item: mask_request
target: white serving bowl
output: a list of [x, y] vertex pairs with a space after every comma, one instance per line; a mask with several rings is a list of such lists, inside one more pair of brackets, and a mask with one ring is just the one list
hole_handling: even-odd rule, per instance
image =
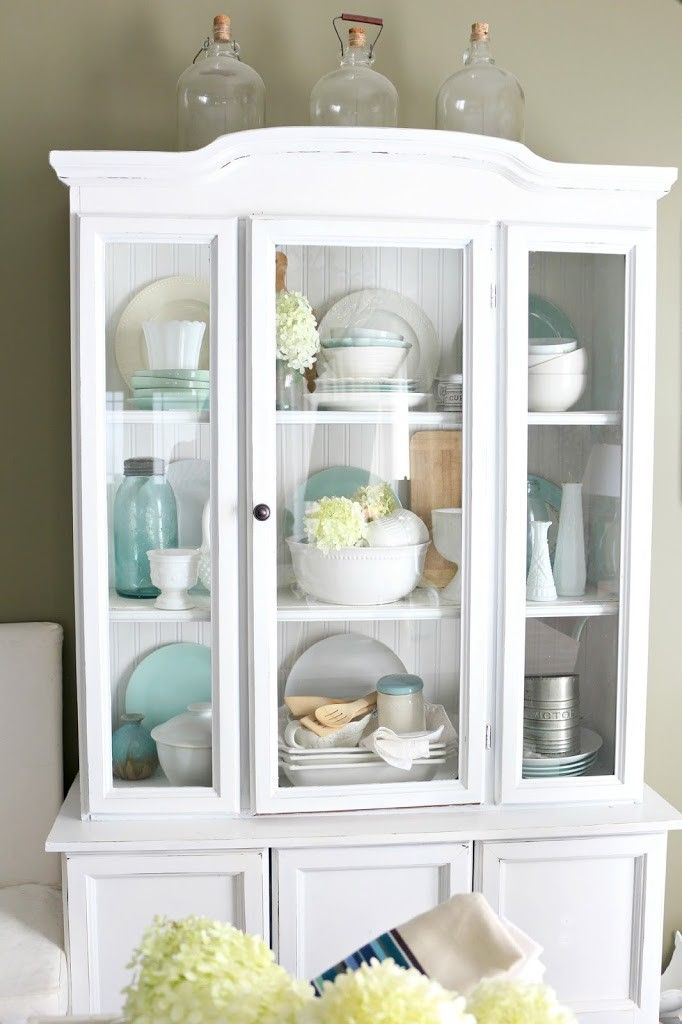
[[532, 412], [559, 412], [566, 411], [576, 404], [585, 391], [587, 380], [587, 374], [551, 373], [538, 374], [529, 372], [528, 379], [528, 409]]
[[582, 348], [570, 352], [551, 357], [542, 357], [540, 362], [531, 365], [529, 356], [529, 374], [544, 374], [555, 373], [586, 374], [588, 370], [588, 353], [586, 349]]
[[312, 544], [289, 538], [287, 542], [291, 552], [294, 572], [298, 584], [304, 592], [324, 602], [341, 605], [358, 606], [380, 605], [400, 600], [415, 588], [421, 576], [429, 543], [383, 547], [348, 547], [325, 553]]
[[574, 351], [578, 346], [577, 340], [573, 339], [566, 339], [555, 337], [547, 338], [535, 338], [529, 339], [528, 346], [529, 354], [546, 355], [551, 356]]
[[375, 378], [389, 378], [394, 376], [407, 357], [409, 349], [401, 347], [385, 346], [354, 347], [325, 348], [320, 358], [324, 374], [332, 377], [349, 379], [360, 378], [370, 379]]
[[188, 589], [197, 585], [200, 553], [198, 549], [183, 548], [171, 549], [152, 549], [147, 552], [150, 566], [152, 583], [162, 592], [155, 600], [155, 606], [167, 610], [182, 610], [194, 607], [194, 602], [187, 593]]
[[389, 339], [403, 341], [405, 336], [394, 332], [360, 327], [331, 328], [330, 335], [331, 339], [360, 338]]
[[202, 321], [146, 321], [142, 324], [145, 337], [149, 365], [149, 369], [159, 370], [164, 369], [198, 369], [202, 341], [207, 324]]
[[367, 540], [370, 547], [388, 547], [406, 545], [414, 545], [429, 542], [429, 532], [427, 526], [416, 514], [409, 510], [400, 508], [390, 514], [368, 524]]
[[209, 703], [189, 704], [186, 712], [154, 727], [151, 732], [151, 737], [156, 741], [160, 765], [170, 783], [175, 786], [210, 786], [212, 782], [212, 709]]

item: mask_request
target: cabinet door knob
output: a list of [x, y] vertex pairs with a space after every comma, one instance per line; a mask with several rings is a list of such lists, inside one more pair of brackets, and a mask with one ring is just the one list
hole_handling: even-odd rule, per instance
[[253, 514], [255, 519], [261, 522], [265, 522], [270, 517], [271, 511], [269, 506], [264, 503], [258, 503], [253, 510]]

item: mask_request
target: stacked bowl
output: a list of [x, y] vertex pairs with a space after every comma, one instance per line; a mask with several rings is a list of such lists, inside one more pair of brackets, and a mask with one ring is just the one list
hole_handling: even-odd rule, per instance
[[414, 390], [415, 382], [406, 379], [404, 366], [412, 346], [402, 335], [387, 331], [366, 328], [347, 327], [332, 330], [330, 337], [321, 341], [320, 372], [316, 390], [364, 391], [369, 389], [391, 392], [395, 391]]
[[573, 407], [581, 397], [586, 389], [588, 369], [588, 355], [586, 349], [579, 348], [577, 340], [553, 337], [529, 339], [528, 356], [529, 365], [528, 374], [528, 409], [533, 412], [563, 412]]
[[210, 390], [209, 370], [199, 368], [200, 355], [207, 323], [200, 321], [144, 321], [143, 326], [147, 358], [147, 367], [136, 370], [131, 379], [132, 397], [131, 406], [138, 409], [151, 409], [203, 411], [208, 409]]

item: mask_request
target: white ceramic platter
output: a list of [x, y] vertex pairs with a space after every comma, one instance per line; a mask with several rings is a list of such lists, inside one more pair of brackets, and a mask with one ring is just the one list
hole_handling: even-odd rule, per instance
[[374, 690], [378, 679], [385, 675], [395, 673], [407, 673], [404, 664], [388, 646], [372, 638], [357, 633], [344, 633], [328, 637], [310, 646], [293, 665], [286, 683], [285, 692], [286, 696], [322, 696], [359, 698]]
[[396, 391], [392, 392], [384, 391], [372, 392], [368, 391], [340, 392], [330, 392], [311, 393], [307, 397], [308, 405], [314, 409], [337, 411], [355, 411], [404, 412], [426, 405], [432, 398], [431, 392], [406, 392]]
[[202, 544], [202, 519], [205, 505], [209, 498], [210, 488], [210, 465], [207, 460], [191, 459], [180, 459], [169, 463], [167, 467], [167, 479], [173, 490], [176, 500], [178, 519], [178, 547], [189, 548], [199, 548]]
[[114, 341], [115, 358], [121, 375], [127, 386], [131, 388], [131, 378], [138, 371], [149, 367], [142, 325], [144, 321], [187, 320], [198, 320], [206, 322], [207, 326], [204, 334], [198, 368], [205, 370], [209, 368], [209, 340], [210, 336], [209, 305], [209, 284], [189, 276], [175, 276], [160, 279], [139, 291], [125, 308], [119, 320]]
[[321, 765], [302, 766], [280, 763], [280, 768], [293, 786], [315, 786], [366, 785], [377, 783], [416, 782], [430, 781], [435, 775], [438, 768], [446, 763], [445, 758], [435, 759], [424, 761], [415, 761], [409, 770], [403, 770], [384, 763], [362, 764], [348, 764], [335, 766]]
[[424, 391], [430, 390], [439, 366], [441, 355], [441, 344], [436, 330], [422, 308], [412, 301], [396, 292], [385, 289], [365, 289], [347, 294], [331, 307], [321, 322], [319, 328], [320, 337], [324, 339], [331, 338], [333, 330], [349, 328], [370, 328], [400, 335], [413, 344], [403, 368], [406, 376], [419, 379]]

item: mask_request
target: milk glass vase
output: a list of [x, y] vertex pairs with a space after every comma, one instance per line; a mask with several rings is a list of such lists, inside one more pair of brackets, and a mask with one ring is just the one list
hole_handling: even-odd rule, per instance
[[560, 597], [579, 597], [585, 594], [586, 580], [586, 566], [581, 483], [564, 483], [563, 488], [559, 524], [554, 562], [554, 578], [557, 592]]
[[177, 85], [178, 137], [180, 151], [199, 149], [224, 134], [263, 127], [265, 122], [265, 86], [259, 74], [240, 59], [239, 45], [231, 39], [231, 19], [224, 14], [214, 17], [212, 39], [207, 39], [194, 61], [181, 75]]
[[496, 65], [490, 49], [489, 25], [484, 22], [477, 22], [472, 25], [469, 47], [464, 56], [464, 68], [455, 73], [442, 84], [436, 100], [436, 128], [492, 136], [519, 141], [524, 141], [525, 102], [522, 88], [514, 76]]
[[[343, 126], [396, 127], [398, 118], [398, 93], [390, 80], [373, 68], [375, 44], [384, 25], [381, 19], [342, 15], [332, 21], [341, 45], [341, 59], [339, 68], [322, 77], [313, 88], [310, 99], [310, 119], [312, 125]], [[339, 20], [363, 21], [379, 27], [379, 32], [372, 44], [368, 44], [365, 27], [355, 26], [349, 29], [348, 44], [344, 46], [335, 23]]]
[[557, 592], [552, 573], [548, 541], [548, 533], [551, 523], [536, 520], [531, 523], [531, 534], [532, 538], [531, 561], [527, 579], [526, 599], [531, 602], [543, 602], [556, 600]]

